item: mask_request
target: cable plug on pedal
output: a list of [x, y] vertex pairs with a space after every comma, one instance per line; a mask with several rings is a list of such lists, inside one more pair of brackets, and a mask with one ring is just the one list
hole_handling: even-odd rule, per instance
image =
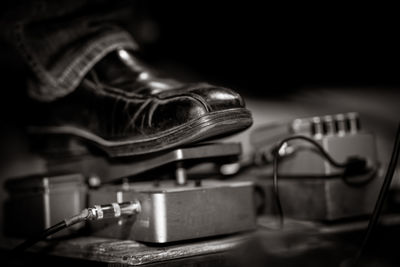
[[84, 209], [81, 213], [68, 219], [64, 220], [66, 225], [69, 226], [81, 222], [88, 220], [99, 220], [109, 218], [115, 218], [120, 217], [124, 215], [130, 216], [136, 214], [140, 212], [141, 206], [139, 201], [129, 201], [131, 202], [115, 203], [108, 204], [102, 205], [95, 205], [91, 208]]

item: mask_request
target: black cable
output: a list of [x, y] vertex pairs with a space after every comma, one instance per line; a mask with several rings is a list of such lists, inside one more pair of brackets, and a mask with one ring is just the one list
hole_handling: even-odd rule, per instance
[[32, 246], [38, 242], [68, 227], [78, 223], [83, 222], [87, 220], [100, 220], [106, 218], [114, 218], [119, 217], [123, 215], [131, 215], [140, 212], [141, 208], [139, 201], [130, 201], [128, 202], [118, 203], [114, 203], [102, 205], [96, 205], [92, 208], [88, 208], [83, 210], [78, 214], [64, 220], [45, 230], [36, 236], [28, 239], [16, 247], [11, 251], [11, 254], [22, 252], [28, 248]]
[[309, 142], [317, 148], [319, 153], [333, 166], [345, 169], [343, 178], [344, 177], [349, 174], [353, 174], [360, 170], [361, 168], [365, 168], [366, 162], [362, 159], [353, 157], [349, 159], [344, 163], [338, 162], [331, 157], [320, 144], [313, 139], [309, 137], [301, 135], [296, 135], [289, 137], [282, 140], [280, 142], [273, 152], [273, 190], [275, 197], [276, 206], [277, 206], [280, 223], [280, 228], [282, 228], [284, 223], [284, 216], [279, 194], [278, 181], [278, 162], [280, 157], [279, 152], [283, 145], [288, 142], [292, 140], [301, 140]]
[[51, 227], [45, 230], [38, 235], [27, 240], [16, 247], [12, 250], [13, 253], [20, 252], [24, 251], [25, 250], [41, 240], [45, 239], [47, 237], [68, 227], [65, 221], [62, 221]]
[[21, 252], [32, 246], [38, 242], [70, 226], [87, 220], [88, 219], [94, 219], [96, 215], [92, 212], [90, 207], [89, 209], [85, 209], [80, 212], [80, 213], [76, 215], [66, 219], [46, 229], [37, 235], [25, 241], [13, 249], [12, 252], [13, 253]]
[[279, 219], [280, 221], [279, 222], [280, 228], [282, 228], [284, 223], [284, 217], [283, 210], [281, 204], [279, 193], [278, 182], [278, 167], [279, 151], [281, 148], [282, 144], [277, 147], [278, 148], [274, 151], [273, 164], [273, 190], [275, 198], [276, 205], [278, 210]]
[[359, 250], [354, 258], [353, 264], [356, 266], [363, 254], [367, 246], [372, 234], [375, 229], [382, 211], [383, 205], [388, 193], [396, 168], [399, 156], [400, 150], [400, 122], [398, 125], [392, 153], [391, 157], [386, 173], [379, 195], [375, 206], [368, 225], [362, 244]]

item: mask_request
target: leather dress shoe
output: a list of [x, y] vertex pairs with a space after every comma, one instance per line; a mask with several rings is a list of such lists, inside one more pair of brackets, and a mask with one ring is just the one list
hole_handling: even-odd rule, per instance
[[108, 55], [103, 59], [90, 71], [76, 90], [67, 96], [50, 103], [39, 103], [35, 117], [40, 119], [35, 122], [35, 126], [30, 127], [30, 132], [41, 135], [53, 135], [75, 137], [89, 142], [102, 150], [112, 157], [127, 156], [147, 154], [230, 134], [241, 131], [251, 126], [252, 122], [251, 113], [245, 108], [245, 104], [241, 96], [229, 89], [204, 83], [184, 84], [175, 80], [158, 78], [153, 72], [128, 51], [124, 50], [119, 50]]

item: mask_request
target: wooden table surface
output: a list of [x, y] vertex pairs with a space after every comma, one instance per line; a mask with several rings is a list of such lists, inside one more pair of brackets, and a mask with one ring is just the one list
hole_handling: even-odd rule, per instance
[[[343, 260], [354, 255], [362, 238], [367, 221], [362, 220], [332, 224], [324, 224], [312, 222], [292, 220], [286, 220], [284, 229], [278, 229], [276, 218], [263, 216], [259, 218], [259, 228], [255, 231], [231, 235], [177, 243], [165, 245], [151, 245], [128, 240], [109, 239], [90, 236], [82, 236], [41, 242], [27, 252], [23, 257], [19, 257], [9, 260], [13, 266], [30, 266], [34, 263], [38, 263], [44, 266], [125, 266], [246, 266], [323, 266], [339, 266]], [[368, 259], [369, 266], [395, 266], [400, 262], [392, 250], [400, 234], [400, 215], [385, 215], [382, 221], [383, 227], [378, 232], [378, 238], [374, 238]], [[1, 247], [6, 250], [19, 242], [18, 240], [6, 239], [1, 241]]]

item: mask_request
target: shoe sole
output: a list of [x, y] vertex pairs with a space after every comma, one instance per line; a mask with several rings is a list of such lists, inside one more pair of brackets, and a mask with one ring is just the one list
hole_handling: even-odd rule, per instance
[[153, 135], [140, 139], [114, 140], [107, 140], [84, 129], [74, 126], [33, 126], [29, 128], [29, 133], [36, 135], [66, 135], [70, 137], [76, 137], [82, 140], [89, 142], [108, 154], [111, 157], [118, 157], [133, 156], [147, 154], [169, 149], [221, 136], [229, 135], [249, 128], [253, 123], [250, 111], [244, 108], [238, 108], [213, 112], [175, 128]]

